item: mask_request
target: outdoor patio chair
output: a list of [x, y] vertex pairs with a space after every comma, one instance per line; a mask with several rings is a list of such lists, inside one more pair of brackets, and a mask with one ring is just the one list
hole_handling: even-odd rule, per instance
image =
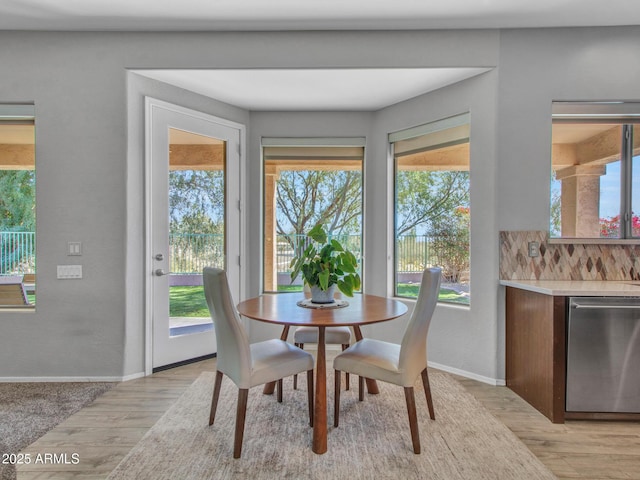
[[30, 304], [23, 284], [21, 283], [0, 283], [0, 305], [5, 306], [25, 306]]

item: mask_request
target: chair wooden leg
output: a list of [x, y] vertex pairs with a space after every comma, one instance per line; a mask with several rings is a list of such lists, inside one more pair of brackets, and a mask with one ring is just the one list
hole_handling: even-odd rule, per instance
[[209, 426], [213, 425], [215, 418], [222, 380], [223, 378], [223, 373], [217, 370], [215, 381], [210, 413]]
[[[273, 393], [275, 388], [276, 382], [269, 382], [263, 386], [263, 394], [268, 395], [274, 394]], [[284, 341], [287, 341], [289, 331], [290, 327], [289, 325], [285, 325], [283, 328], [280, 339]]]
[[307, 371], [307, 382], [309, 413], [310, 423], [310, 427], [313, 427], [314, 409], [314, 374], [313, 369]]
[[408, 413], [410, 427], [413, 446], [414, 451], [415, 455], [420, 453], [420, 443], [419, 434], [416, 411], [414, 391], [413, 387], [404, 387], [406, 401]]
[[[297, 379], [298, 375], [296, 374], [294, 374], [293, 381], [293, 389], [296, 390], [297, 390]], [[298, 343], [294, 343], [294, 345], [302, 349], [304, 349], [304, 344]]]
[[239, 389], [238, 396], [236, 424], [234, 443], [234, 451], [233, 458], [240, 458], [241, 454], [245, 421], [249, 389]]
[[280, 403], [282, 403], [283, 399], [283, 379], [279, 379], [277, 382], [277, 401]]
[[[349, 390], [350, 388], [350, 379], [349, 374], [347, 371], [345, 375], [346, 379], [346, 390]], [[342, 351], [346, 350], [349, 346], [349, 344], [342, 344]]]
[[435, 417], [431, 392], [427, 369], [426, 367], [421, 373], [423, 385], [428, 406], [429, 414], [431, 419], [435, 421]]
[[334, 427], [338, 427], [339, 423], [340, 396], [341, 372], [337, 370], [334, 371], [335, 375], [334, 386], [335, 386], [334, 405]]
[[363, 401], [364, 399], [364, 377], [360, 376], [359, 377], [359, 401]]

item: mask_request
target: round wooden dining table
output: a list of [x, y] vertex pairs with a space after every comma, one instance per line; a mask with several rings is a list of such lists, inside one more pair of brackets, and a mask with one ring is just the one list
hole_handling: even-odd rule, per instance
[[[284, 326], [281, 339], [286, 340], [291, 326], [311, 326], [318, 327], [318, 338], [316, 364], [316, 376], [312, 450], [319, 455], [327, 451], [327, 414], [325, 328], [336, 326], [349, 326], [353, 328], [356, 340], [363, 339], [360, 326], [386, 321], [400, 317], [407, 312], [407, 307], [400, 301], [383, 297], [365, 294], [356, 294], [352, 297], [344, 298], [349, 305], [337, 308], [309, 308], [297, 305], [304, 297], [302, 293], [284, 293], [280, 294], [267, 294], [246, 300], [238, 304], [237, 309], [241, 315], [251, 319]], [[378, 393], [377, 386], [374, 380], [367, 379], [367, 386], [369, 393]], [[274, 384], [267, 384], [263, 393], [273, 393]]]

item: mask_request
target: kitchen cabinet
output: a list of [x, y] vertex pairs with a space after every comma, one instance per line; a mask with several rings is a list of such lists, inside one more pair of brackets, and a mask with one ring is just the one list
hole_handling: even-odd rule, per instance
[[564, 419], [587, 419], [640, 420], [640, 413], [585, 412], [566, 412], [567, 330], [567, 307], [568, 297], [608, 297], [640, 297], [640, 282], [588, 281], [569, 281], [501, 280], [501, 285], [505, 286], [505, 313], [506, 385], [554, 423], [564, 423]]
[[563, 296], [552, 296], [511, 287], [506, 287], [506, 380], [507, 386], [555, 423], [564, 423], [566, 355], [566, 325], [565, 316], [567, 299]]

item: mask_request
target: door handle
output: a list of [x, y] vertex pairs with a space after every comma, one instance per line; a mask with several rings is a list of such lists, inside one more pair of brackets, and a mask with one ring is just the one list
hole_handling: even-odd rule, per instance
[[168, 275], [172, 272], [166, 272], [162, 269], [156, 269], [154, 272], [155, 275], [158, 276], [163, 276]]

